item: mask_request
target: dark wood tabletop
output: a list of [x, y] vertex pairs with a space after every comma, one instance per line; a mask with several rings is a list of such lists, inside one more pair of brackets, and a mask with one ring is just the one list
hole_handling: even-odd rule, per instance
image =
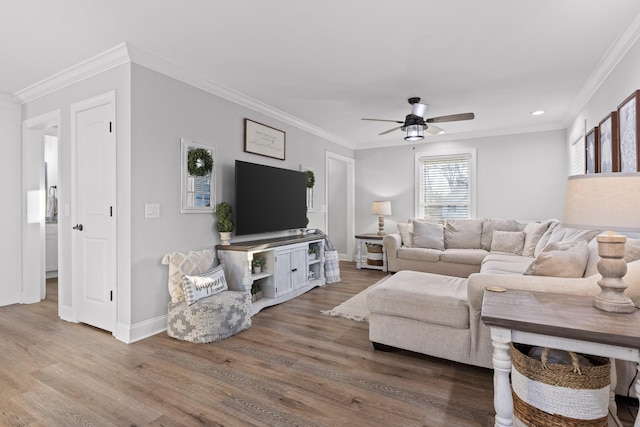
[[485, 290], [482, 308], [481, 319], [485, 324], [514, 330], [586, 341], [640, 349], [640, 309], [627, 314], [605, 312], [593, 307], [593, 297], [534, 292], [519, 290], [507, 290], [503, 292], [496, 292]]

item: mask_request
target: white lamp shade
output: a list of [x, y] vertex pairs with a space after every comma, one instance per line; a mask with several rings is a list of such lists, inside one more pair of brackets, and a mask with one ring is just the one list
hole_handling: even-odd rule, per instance
[[568, 177], [562, 222], [564, 226], [576, 228], [594, 229], [605, 231], [619, 231], [636, 232], [640, 231], [640, 173], [611, 173], [607, 174], [591, 174]]
[[392, 215], [391, 205], [391, 201], [374, 201], [372, 204], [372, 214], [379, 215]]

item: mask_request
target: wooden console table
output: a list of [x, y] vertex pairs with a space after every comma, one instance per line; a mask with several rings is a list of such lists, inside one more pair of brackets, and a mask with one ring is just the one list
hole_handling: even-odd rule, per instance
[[[495, 426], [513, 426], [513, 403], [509, 377], [511, 370], [510, 342], [514, 342], [583, 353], [640, 363], [640, 310], [629, 314], [609, 313], [593, 308], [593, 297], [531, 292], [519, 290], [508, 290], [504, 292], [494, 292], [486, 290], [484, 294], [482, 310], [482, 321], [490, 327], [493, 347]], [[610, 406], [611, 414], [618, 414], [613, 391], [615, 385], [615, 366], [612, 362], [612, 380]], [[640, 397], [640, 375], [635, 381], [635, 392]], [[640, 417], [635, 420], [635, 427], [640, 427]]]

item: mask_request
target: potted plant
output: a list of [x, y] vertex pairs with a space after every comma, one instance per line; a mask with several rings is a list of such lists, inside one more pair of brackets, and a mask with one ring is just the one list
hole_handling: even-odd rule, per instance
[[318, 255], [318, 247], [314, 245], [310, 245], [309, 248], [308, 252], [309, 256], [309, 259], [313, 260], [317, 259]]
[[261, 289], [260, 284], [256, 283], [253, 283], [251, 289], [251, 296], [252, 302], [254, 302], [262, 297], [262, 293]]
[[262, 267], [265, 263], [265, 261], [262, 257], [254, 256], [251, 262], [251, 264], [253, 269], [253, 273], [256, 274], [260, 273], [262, 269]]
[[226, 202], [221, 202], [216, 205], [216, 209], [214, 213], [218, 216], [216, 223], [216, 227], [220, 234], [223, 245], [229, 245], [230, 236], [233, 229], [233, 223], [231, 219], [232, 207]]

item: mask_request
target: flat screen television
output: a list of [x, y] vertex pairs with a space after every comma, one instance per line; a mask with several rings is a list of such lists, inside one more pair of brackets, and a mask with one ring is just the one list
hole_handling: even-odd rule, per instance
[[245, 235], [305, 228], [308, 224], [306, 202], [306, 173], [298, 171], [235, 160], [235, 205], [236, 218], [235, 231], [237, 235]]

